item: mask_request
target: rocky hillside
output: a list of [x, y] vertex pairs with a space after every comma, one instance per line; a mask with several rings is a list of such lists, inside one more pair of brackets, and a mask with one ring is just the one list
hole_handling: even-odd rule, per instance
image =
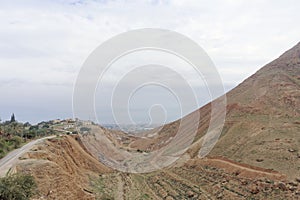
[[[300, 175], [300, 88], [300, 43], [272, 62], [262, 68], [231, 91], [227, 93], [227, 113], [225, 125], [219, 141], [209, 155], [212, 156], [222, 156], [233, 160], [239, 162], [282, 172], [292, 179]], [[156, 137], [138, 140], [132, 143], [130, 146], [144, 150], [151, 150], [161, 148], [158, 145], [168, 140], [168, 138], [175, 135], [178, 128], [179, 121], [166, 125], [160, 130]], [[200, 112], [201, 118], [194, 145], [189, 149], [189, 153], [192, 158], [196, 158], [201, 147], [201, 139], [207, 131], [211, 116], [211, 105], [210, 103], [194, 112]]]
[[[217, 144], [210, 155], [215, 155], [224, 156], [236, 161], [265, 168], [270, 168], [282, 172], [292, 179], [300, 175], [300, 78], [300, 43], [275, 60], [264, 67], [227, 94], [228, 101], [226, 123], [221, 137]], [[200, 130], [199, 134], [203, 134]]]

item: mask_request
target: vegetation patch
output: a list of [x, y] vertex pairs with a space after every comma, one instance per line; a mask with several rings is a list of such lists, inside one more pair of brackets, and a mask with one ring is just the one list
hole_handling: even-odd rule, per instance
[[50, 135], [57, 134], [57, 131], [53, 130], [50, 126], [51, 126], [51, 122], [42, 122], [36, 125], [31, 125], [31, 124], [27, 122], [25, 123], [17, 122], [14, 115], [12, 115], [11, 120], [2, 122], [0, 118], [0, 159], [4, 157], [9, 152], [15, 149], [19, 148], [27, 142], [34, 139], [47, 136]]
[[16, 173], [18, 174], [9, 175], [5, 176], [5, 177], [0, 179], [0, 199], [3, 200], [28, 200], [35, 195], [37, 191], [37, 187], [36, 183], [34, 179], [31, 175]]

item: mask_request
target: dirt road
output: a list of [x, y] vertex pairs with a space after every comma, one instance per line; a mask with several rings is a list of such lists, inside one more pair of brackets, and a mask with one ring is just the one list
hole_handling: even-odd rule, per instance
[[227, 167], [228, 168], [232, 168], [230, 167], [237, 169], [244, 170], [248, 172], [251, 172], [259, 174], [263, 174], [272, 176], [277, 177], [284, 177], [284, 175], [276, 171], [271, 170], [249, 165], [240, 163], [237, 163], [231, 160], [225, 158], [217, 157], [213, 157], [209, 158], [206, 158], [206, 162], [207, 161], [214, 163], [222, 163], [226, 165], [223, 165]]

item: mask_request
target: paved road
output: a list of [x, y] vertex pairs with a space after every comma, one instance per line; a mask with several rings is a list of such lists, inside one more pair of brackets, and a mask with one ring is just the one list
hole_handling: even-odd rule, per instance
[[4, 177], [8, 171], [10, 169], [16, 165], [18, 161], [20, 156], [21, 156], [28, 151], [35, 145], [45, 140], [45, 139], [49, 139], [57, 136], [49, 136], [47, 137], [41, 138], [30, 142], [26, 144], [20, 148], [13, 151], [8, 154], [3, 158], [0, 161], [0, 177]]

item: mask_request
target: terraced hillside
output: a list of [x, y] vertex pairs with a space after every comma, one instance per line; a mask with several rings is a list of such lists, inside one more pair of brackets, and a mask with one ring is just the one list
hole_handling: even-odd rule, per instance
[[299, 183], [295, 182], [289, 182], [285, 181], [284, 177], [269, 176], [259, 175], [259, 172], [253, 172], [247, 175], [247, 170], [235, 168], [233, 172], [229, 172], [226, 168], [215, 167], [200, 161], [193, 161], [181, 167], [176, 167], [148, 174], [136, 174], [114, 173], [107, 175], [103, 175], [97, 180], [93, 182], [95, 195], [100, 199], [108, 198], [113, 199], [166, 199], [170, 200], [175, 199], [192, 199], [190, 200], [207, 199], [297, 199], [300, 194], [300, 190]]

